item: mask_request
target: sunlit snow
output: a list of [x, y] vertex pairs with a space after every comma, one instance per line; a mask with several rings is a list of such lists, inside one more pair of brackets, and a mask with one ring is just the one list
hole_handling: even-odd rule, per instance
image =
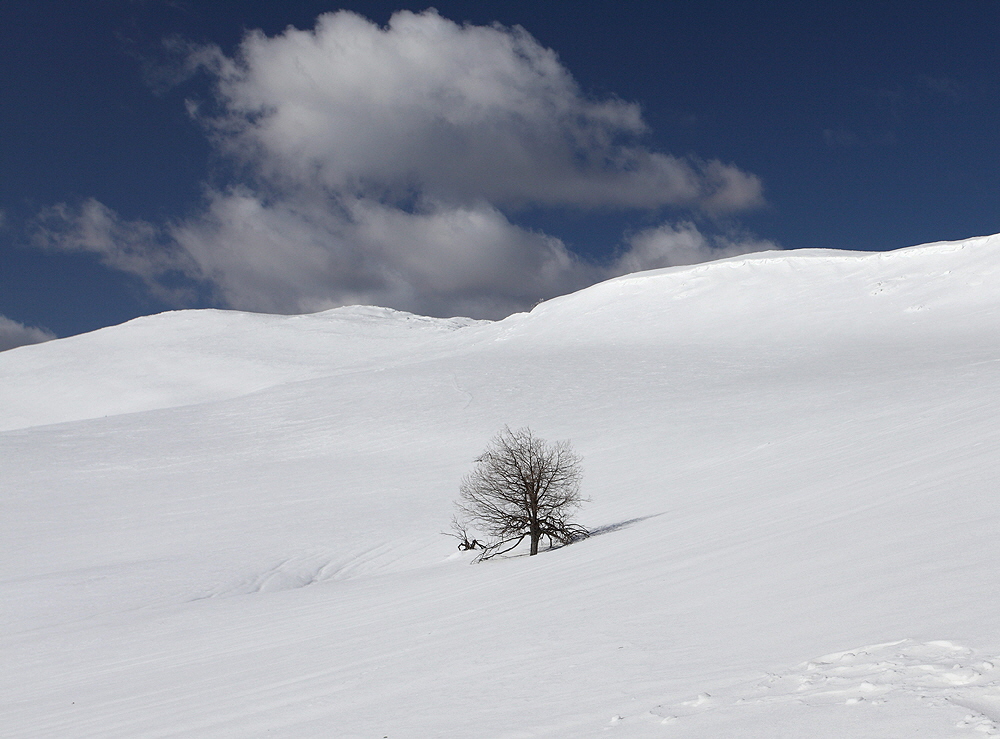
[[[879, 253], [774, 252], [620, 277], [497, 322], [425, 318], [383, 309], [353, 307], [295, 317], [184, 310], [0, 354], [0, 655], [0, 734], [13, 737], [288, 737], [384, 738], [673, 737], [849, 738], [1000, 736], [1000, 545], [1000, 236]], [[446, 532], [460, 479], [493, 434], [505, 424], [573, 443], [584, 465], [582, 522], [597, 535], [566, 548], [472, 565]]]

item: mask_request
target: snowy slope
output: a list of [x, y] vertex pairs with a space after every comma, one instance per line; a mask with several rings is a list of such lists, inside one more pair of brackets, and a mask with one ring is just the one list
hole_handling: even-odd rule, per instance
[[[357, 307], [297, 318], [206, 312], [168, 313], [83, 336], [0, 353], [2, 498], [0, 578], [3, 721], [6, 735], [21, 737], [852, 737], [1000, 735], [1000, 634], [997, 630], [1000, 506], [992, 488], [1000, 470], [1000, 237], [877, 253], [779, 252], [621, 277], [495, 323], [434, 320]], [[503, 423], [530, 426], [544, 438], [571, 438], [585, 461], [586, 523], [601, 534], [562, 550], [473, 566], [443, 536], [460, 475]]]
[[65, 339], [45, 351], [5, 353], [0, 359], [0, 426], [1, 430], [169, 407], [234, 397], [288, 382], [349, 370], [360, 355], [365, 361], [400, 356], [440, 334], [479, 322], [464, 318], [434, 319], [382, 308], [353, 306], [310, 315], [278, 316], [216, 310], [178, 311], [135, 319], [123, 325]]

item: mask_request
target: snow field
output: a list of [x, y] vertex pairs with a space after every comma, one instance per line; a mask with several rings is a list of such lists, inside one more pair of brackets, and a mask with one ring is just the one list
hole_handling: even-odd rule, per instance
[[[20, 398], [0, 439], [4, 514], [0, 523], [0, 649], [9, 668], [0, 673], [5, 731], [14, 737], [395, 737], [955, 737], [1000, 734], [1000, 636], [996, 633], [999, 505], [993, 490], [1000, 468], [999, 239], [991, 238], [876, 255], [778, 253], [620, 278], [497, 323], [442, 322], [383, 311], [347, 309], [293, 319], [196, 312], [166, 314], [97, 333], [0, 354], [6, 397]], [[460, 476], [502, 424], [529, 425], [545, 439], [570, 438], [584, 459], [585, 523], [600, 534], [566, 549], [472, 566], [444, 536]], [[98, 380], [114, 366], [95, 359], [109, 343], [150, 371], [120, 371], [112, 388]], [[58, 393], [83, 399], [66, 407], [46, 400]]]

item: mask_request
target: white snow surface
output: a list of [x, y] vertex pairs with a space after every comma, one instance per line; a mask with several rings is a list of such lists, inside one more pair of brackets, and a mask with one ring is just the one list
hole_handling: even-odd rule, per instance
[[[183, 310], [0, 354], [0, 734], [6, 737], [274, 737], [523, 739], [529, 737], [850, 738], [1000, 736], [1000, 495], [1000, 235], [873, 254], [829, 251], [774, 252], [620, 277], [497, 322], [425, 318], [383, 309], [354, 307], [295, 317]], [[570, 439], [584, 459], [584, 493], [592, 499], [579, 516], [597, 535], [566, 548], [472, 565], [445, 535], [460, 478], [502, 425], [528, 425], [544, 439]]]

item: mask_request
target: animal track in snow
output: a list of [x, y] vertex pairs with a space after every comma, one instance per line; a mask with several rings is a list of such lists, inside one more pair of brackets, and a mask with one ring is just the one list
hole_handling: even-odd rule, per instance
[[693, 699], [657, 707], [650, 714], [662, 717], [662, 724], [681, 727], [685, 718], [720, 709], [732, 710], [780, 704], [798, 705], [810, 707], [866, 704], [874, 707], [902, 701], [916, 701], [930, 708], [964, 709], [968, 713], [953, 726], [1000, 738], [1000, 658], [983, 658], [970, 649], [948, 641], [919, 642], [907, 639], [828, 654], [779, 673], [768, 674], [765, 678], [734, 688], [721, 695], [702, 694]]
[[880, 280], [872, 286], [870, 294], [873, 296], [890, 294], [898, 291], [902, 285], [904, 278], [891, 278], [886, 280]]

